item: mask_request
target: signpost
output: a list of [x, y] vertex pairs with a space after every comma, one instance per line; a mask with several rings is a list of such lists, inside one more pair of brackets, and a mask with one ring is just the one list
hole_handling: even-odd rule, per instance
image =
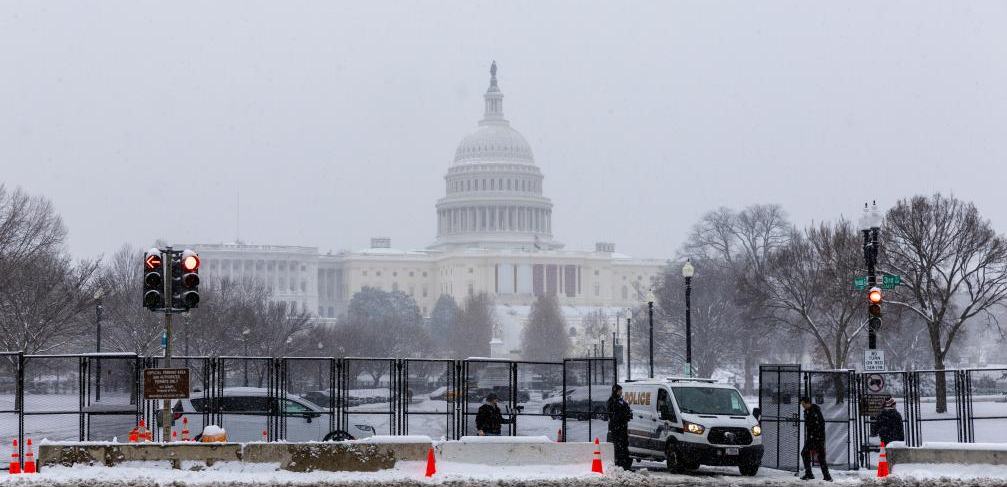
[[856, 277], [853, 281], [853, 285], [855, 290], [861, 291], [867, 288], [868, 281], [867, 277]]
[[185, 368], [160, 368], [156, 369], [144, 369], [144, 399], [151, 400], [162, 400], [185, 399], [189, 399], [189, 369]]
[[886, 390], [886, 382], [882, 374], [873, 373], [866, 376], [866, 394], [862, 395], [859, 402], [859, 411], [860, 415], [875, 418], [881, 411], [885, 402], [893, 397]]
[[883, 350], [878, 350], [865, 350], [864, 361], [864, 366], [863, 370], [866, 372], [881, 372], [886, 370], [885, 353]]

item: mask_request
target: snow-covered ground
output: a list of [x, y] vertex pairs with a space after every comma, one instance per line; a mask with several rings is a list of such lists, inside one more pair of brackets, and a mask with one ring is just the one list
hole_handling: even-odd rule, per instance
[[[824, 485], [818, 482], [811, 484], [788, 472], [762, 469], [756, 477], [740, 477], [736, 469], [724, 467], [704, 467], [690, 475], [675, 475], [665, 472], [660, 463], [644, 463], [632, 472], [624, 472], [610, 468], [604, 476], [590, 473], [588, 465], [503, 467], [447, 462], [437, 464], [438, 473], [432, 478], [424, 478], [425, 463], [421, 462], [400, 462], [394, 469], [373, 473], [330, 472], [296, 473], [277, 470], [274, 464], [243, 465], [232, 463], [222, 463], [201, 471], [171, 470], [167, 463], [153, 462], [140, 462], [112, 468], [101, 467], [47, 468], [41, 474], [16, 476], [0, 475], [0, 485], [113, 486], [162, 485], [168, 486], [267, 485], [287, 486], [322, 485], [422, 486], [427, 485], [477, 486], [514, 486], [541, 485], [557, 487], [600, 486], [646, 487], [699, 485], [704, 486], [779, 486]], [[1007, 484], [1007, 467], [988, 467], [964, 468], [959, 465], [903, 465], [893, 475], [893, 481], [882, 485], [922, 486], [965, 485], [990, 486]], [[879, 485], [872, 472], [862, 470], [855, 472], [832, 472], [836, 485]]]

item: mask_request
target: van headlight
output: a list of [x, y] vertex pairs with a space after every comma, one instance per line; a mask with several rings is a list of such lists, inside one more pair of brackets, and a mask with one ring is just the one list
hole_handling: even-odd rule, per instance
[[689, 433], [700, 435], [704, 433], [705, 427], [701, 425], [692, 422], [684, 421], [684, 430]]
[[762, 429], [760, 425], [756, 425], [751, 428], [751, 431], [752, 435], [756, 437], [761, 435], [762, 433]]

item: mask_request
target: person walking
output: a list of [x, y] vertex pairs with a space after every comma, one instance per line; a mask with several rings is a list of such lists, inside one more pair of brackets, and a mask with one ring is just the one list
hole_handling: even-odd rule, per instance
[[608, 421], [608, 432], [607, 441], [613, 444], [615, 452], [615, 461], [616, 465], [626, 470], [631, 469], [632, 461], [629, 451], [628, 425], [632, 417], [632, 409], [622, 396], [622, 387], [616, 383], [612, 388], [612, 393], [607, 402]]
[[815, 455], [820, 465], [824, 481], [832, 481], [828, 468], [826, 450], [826, 435], [824, 418], [819, 407], [811, 402], [810, 398], [802, 397], [799, 402], [805, 413], [805, 444], [801, 452], [805, 473], [801, 480], [809, 480], [814, 479], [811, 468], [811, 456]]
[[903, 418], [896, 408], [896, 402], [892, 397], [888, 397], [883, 404], [883, 408], [871, 425], [871, 436], [878, 436], [883, 444], [888, 444], [894, 441], [904, 441]]
[[489, 393], [486, 398], [485, 403], [478, 409], [476, 417], [476, 426], [479, 436], [501, 436], [501, 424], [509, 424], [514, 420], [503, 418], [502, 414], [498, 406], [499, 398], [496, 393]]

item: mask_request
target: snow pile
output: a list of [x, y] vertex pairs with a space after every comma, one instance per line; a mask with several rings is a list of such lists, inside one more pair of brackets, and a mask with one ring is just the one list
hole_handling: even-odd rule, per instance
[[554, 443], [554, 441], [545, 436], [462, 436], [458, 442], [463, 443], [503, 443], [510, 444], [519, 443], [523, 444], [534, 443]]
[[[981, 479], [996, 479], [1000, 485], [1007, 484], [1007, 465], [973, 465], [951, 464], [897, 464], [892, 471], [892, 476], [903, 478], [941, 480], [956, 479], [970, 480]], [[1007, 445], [999, 445], [1003, 447]]]
[[354, 443], [385, 444], [428, 444], [432, 443], [432, 439], [428, 436], [416, 435], [394, 436], [384, 435], [378, 435], [358, 440], [351, 441]]

